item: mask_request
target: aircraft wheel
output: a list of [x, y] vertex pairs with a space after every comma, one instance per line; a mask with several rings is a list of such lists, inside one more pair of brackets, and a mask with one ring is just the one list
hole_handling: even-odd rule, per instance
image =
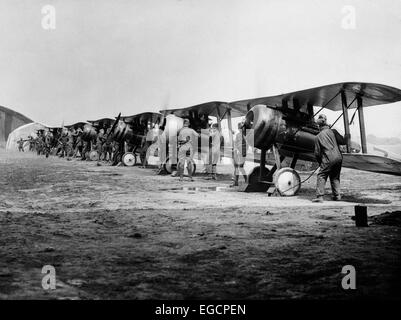
[[89, 158], [91, 161], [95, 161], [99, 160], [99, 155], [97, 151], [91, 151], [89, 154]]
[[170, 174], [174, 171], [175, 171], [177, 166], [176, 164], [172, 164], [170, 160], [170, 158], [167, 158], [165, 163], [164, 166], [165, 171], [169, 174]]
[[301, 185], [301, 180], [299, 175], [296, 170], [291, 168], [287, 167], [286, 168], [282, 168], [276, 172], [275, 171], [274, 177], [274, 181], [276, 188], [280, 194], [280, 195], [285, 196], [293, 196], [297, 194], [300, 189]]
[[126, 152], [122, 157], [122, 163], [126, 166], [130, 167], [135, 165], [137, 163], [137, 159], [135, 154], [131, 152]]
[[[261, 168], [260, 166], [256, 166], [249, 175], [248, 178], [248, 183], [252, 185], [255, 184], [259, 183], [260, 170]], [[269, 174], [270, 170], [266, 167], [265, 170], [265, 177]], [[270, 179], [270, 182], [272, 182], [272, 179]]]

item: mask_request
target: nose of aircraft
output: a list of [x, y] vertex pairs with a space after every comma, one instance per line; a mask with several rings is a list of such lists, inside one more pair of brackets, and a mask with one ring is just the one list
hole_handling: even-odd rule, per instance
[[246, 131], [246, 137], [248, 144], [254, 147], [261, 149], [269, 149], [272, 145], [276, 139], [281, 121], [282, 121], [281, 114], [279, 111], [269, 107], [265, 105], [256, 105], [250, 109], [246, 115], [244, 124], [244, 128]]
[[122, 121], [118, 121], [117, 125], [116, 125], [112, 134], [113, 134], [113, 139], [117, 141], [119, 141], [126, 140], [131, 131], [129, 127], [126, 123]]

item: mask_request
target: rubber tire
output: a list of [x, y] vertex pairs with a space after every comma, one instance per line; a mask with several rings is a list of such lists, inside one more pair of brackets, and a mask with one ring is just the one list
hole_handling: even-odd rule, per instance
[[[131, 152], [126, 152], [126, 154], [125, 152], [123, 156], [122, 154], [121, 161], [124, 165], [125, 166], [129, 167], [134, 166], [136, 165], [138, 161], [137, 156], [135, 153]], [[130, 154], [134, 156], [133, 160], [134, 158], [134, 163], [132, 165], [128, 165], [123, 161], [125, 156]]]

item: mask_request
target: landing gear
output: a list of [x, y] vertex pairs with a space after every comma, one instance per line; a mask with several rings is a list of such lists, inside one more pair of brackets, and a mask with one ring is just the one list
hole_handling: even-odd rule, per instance
[[244, 191], [247, 192], [267, 192], [270, 186], [273, 182], [273, 181], [272, 177], [268, 174], [270, 174], [270, 170], [266, 167], [262, 171], [264, 172], [261, 172], [261, 167], [259, 166], [254, 168], [248, 177], [248, 184]]
[[301, 180], [299, 175], [294, 169], [287, 167], [288, 168], [283, 168], [277, 171], [274, 175], [274, 183], [277, 190], [281, 196], [293, 196], [297, 194], [301, 186]]
[[294, 169], [298, 159], [297, 154], [293, 157], [290, 168], [281, 168], [281, 165], [285, 158], [284, 156], [281, 156], [276, 145], [272, 145], [272, 151], [274, 156], [275, 162], [274, 166], [270, 170], [266, 168], [266, 155], [267, 149], [261, 150], [260, 166], [253, 169], [248, 178], [248, 183], [244, 191], [247, 192], [266, 192], [270, 195], [274, 193], [277, 190], [280, 195], [285, 196], [291, 196], [296, 195], [300, 188], [301, 182], [299, 175]]
[[98, 152], [93, 150], [94, 151], [89, 152], [89, 159], [92, 161], [97, 161], [99, 160], [99, 156]]
[[122, 163], [126, 166], [130, 167], [135, 165], [137, 162], [137, 158], [135, 154], [131, 152], [126, 152], [122, 157]]

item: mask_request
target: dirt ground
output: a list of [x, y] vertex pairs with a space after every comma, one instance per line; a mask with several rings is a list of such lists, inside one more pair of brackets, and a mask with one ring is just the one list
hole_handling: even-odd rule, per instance
[[[375, 298], [401, 299], [401, 178], [344, 169], [342, 177], [344, 200], [338, 203], [330, 201], [320, 204], [311, 203], [314, 194], [315, 176], [306, 182], [296, 197], [270, 197], [262, 193], [245, 193], [226, 187], [231, 183], [229, 175], [220, 175], [217, 182], [200, 175], [196, 176], [194, 182], [185, 181], [181, 184], [177, 178], [155, 175], [155, 170], [136, 167], [112, 167], [94, 162], [70, 161], [53, 157], [47, 159], [28, 153], [6, 153], [0, 152], [0, 299], [276, 299], [299, 298], [334, 299]], [[46, 292], [41, 285], [42, 277], [41, 270], [44, 265], [53, 265], [56, 270], [57, 288]], [[359, 203], [367, 205], [370, 219], [368, 228], [357, 228], [353, 220], [354, 206]], [[343, 265], [353, 265], [356, 270], [356, 290], [343, 290], [341, 285]], [[223, 187], [216, 191], [207, 187]]]

